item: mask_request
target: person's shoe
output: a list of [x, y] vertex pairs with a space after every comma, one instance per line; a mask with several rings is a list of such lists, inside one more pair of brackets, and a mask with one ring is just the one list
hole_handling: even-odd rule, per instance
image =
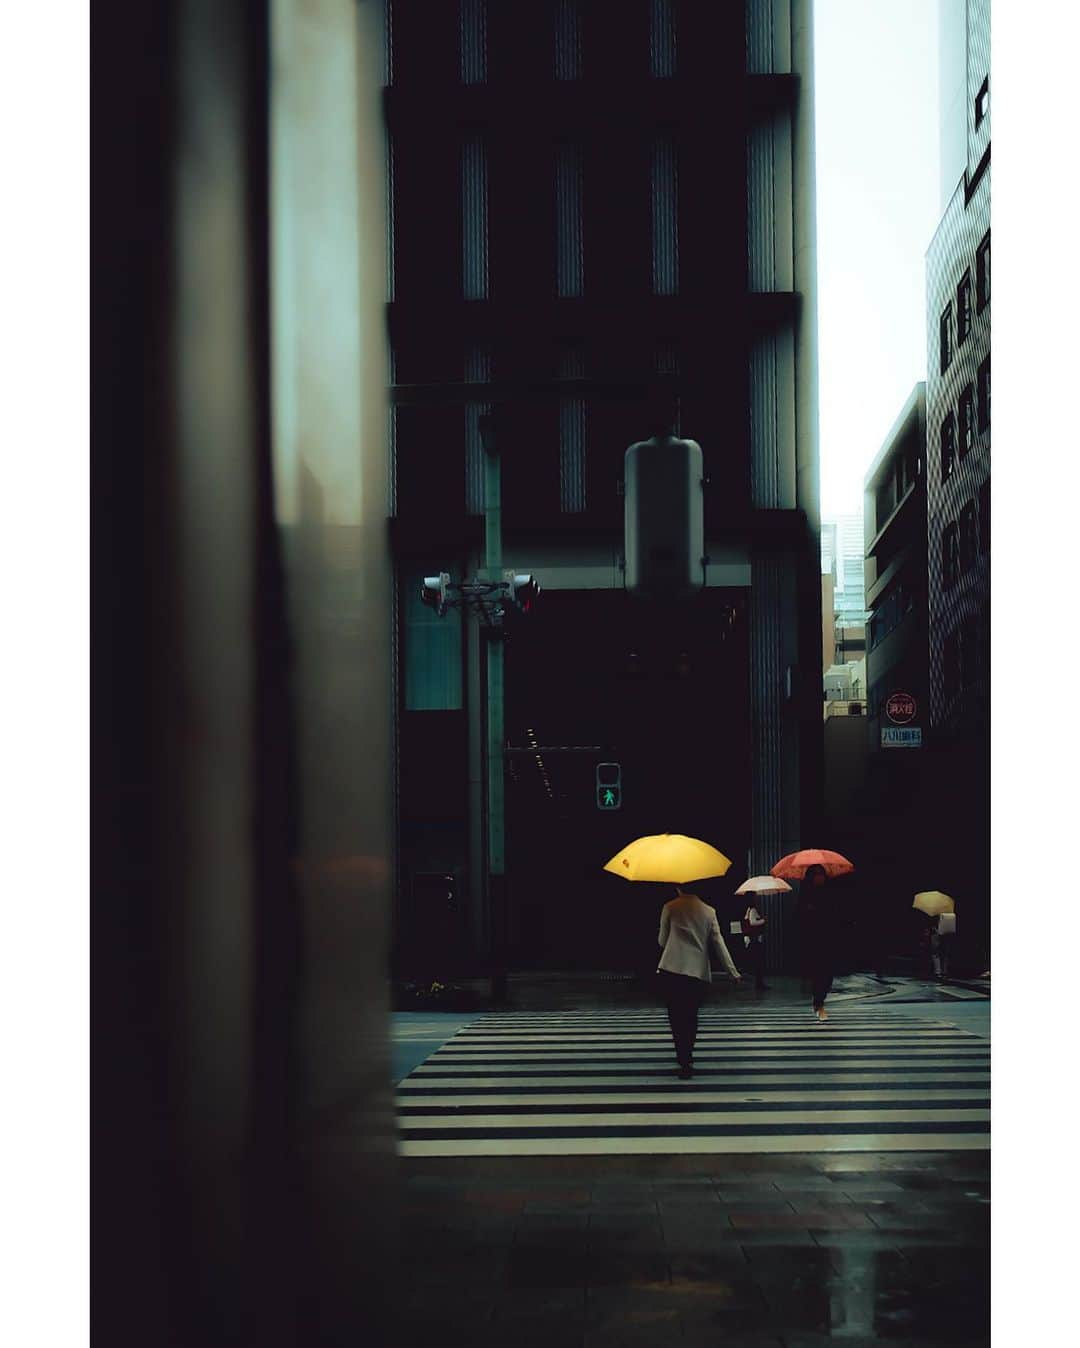
[[683, 1080], [691, 1079], [693, 1075], [693, 1069], [689, 1066], [681, 1066], [678, 1071], [678, 1077]]
[[828, 1019], [828, 1015], [824, 1007], [816, 1008], [816, 1014], [819, 1022], [823, 1022]]

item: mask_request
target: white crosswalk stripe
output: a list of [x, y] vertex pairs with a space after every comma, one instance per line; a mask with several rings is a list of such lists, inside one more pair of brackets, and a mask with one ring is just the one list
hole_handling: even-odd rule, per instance
[[662, 1011], [585, 1011], [484, 1015], [462, 1028], [398, 1085], [399, 1152], [407, 1156], [793, 1152], [987, 1149], [990, 1141], [990, 1042], [943, 1019], [915, 1019], [880, 1006], [857, 1008], [849, 1004], [821, 1025], [802, 1007], [705, 1008], [701, 1015], [693, 1080], [678, 1080], [667, 1019]]

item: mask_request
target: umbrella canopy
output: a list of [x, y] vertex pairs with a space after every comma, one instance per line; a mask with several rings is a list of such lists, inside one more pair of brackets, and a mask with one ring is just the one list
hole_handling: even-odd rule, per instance
[[684, 835], [662, 834], [642, 837], [630, 843], [605, 864], [604, 869], [632, 881], [646, 881], [679, 884], [724, 875], [732, 864], [731, 860], [707, 843]]
[[787, 892], [791, 892], [791, 886], [784, 880], [775, 876], [768, 875], [750, 877], [734, 892], [738, 895]]
[[932, 917], [955, 913], [955, 903], [951, 897], [940, 891], [926, 891], [915, 894], [912, 907]]
[[815, 866], [821, 866], [829, 878], [853, 872], [855, 868], [854, 864], [838, 853], [824, 849], [811, 849], [797, 851], [784, 857], [771, 868], [772, 876], [787, 879], [804, 879], [808, 869]]

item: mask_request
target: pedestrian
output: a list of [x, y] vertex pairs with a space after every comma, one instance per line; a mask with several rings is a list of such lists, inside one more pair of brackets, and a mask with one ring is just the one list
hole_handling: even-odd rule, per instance
[[660, 919], [659, 942], [662, 949], [657, 972], [668, 1014], [681, 1079], [689, 1079], [693, 1074], [693, 1053], [698, 1027], [698, 1014], [708, 986], [712, 982], [711, 955], [715, 950], [735, 981], [742, 979], [723, 940], [715, 910], [695, 895], [677, 887], [676, 897], [664, 905]]
[[764, 932], [767, 919], [752, 905], [746, 909], [742, 919], [742, 928], [745, 950], [745, 960], [754, 974], [756, 990], [767, 990], [767, 986], [764, 982]]
[[819, 1021], [824, 1022], [829, 1018], [825, 1008], [825, 1000], [832, 986], [836, 955], [837, 927], [835, 901], [826, 884], [826, 872], [822, 865], [813, 865], [807, 868], [800, 892], [801, 919], [800, 924], [804, 964], [811, 981], [813, 1010]]
[[930, 947], [933, 972], [937, 981], [944, 981], [948, 979], [951, 951], [955, 930], [955, 916], [944, 914], [933, 919], [930, 931]]

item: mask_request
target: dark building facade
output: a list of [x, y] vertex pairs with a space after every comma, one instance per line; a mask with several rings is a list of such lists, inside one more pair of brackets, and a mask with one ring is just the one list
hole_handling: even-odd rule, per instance
[[[963, 41], [945, 45], [963, 61], [964, 119], [946, 117], [943, 131], [966, 138], [964, 168], [927, 253], [927, 442], [929, 701], [931, 743], [941, 766], [936, 778], [945, 793], [939, 813], [938, 864], [941, 875], [953, 874], [965, 907], [958, 926], [966, 927], [968, 939], [988, 948], [990, 549], [990, 24], [988, 0], [965, 0]], [[943, 878], [937, 887], [953, 892]]]
[[[483, 648], [476, 618], [455, 611], [440, 619], [417, 598], [424, 574], [473, 575], [482, 561], [483, 416], [494, 414], [501, 456], [504, 566], [536, 574], [544, 591], [532, 614], [512, 625], [506, 647], [506, 717], [507, 757], [507, 884], [511, 957], [514, 965], [628, 967], [653, 957], [655, 897], [635, 895], [600, 867], [631, 836], [668, 830], [705, 836], [735, 860], [732, 877], [767, 866], [810, 836], [821, 792], [820, 616], [811, 6], [803, 0], [750, 0], [746, 5], [650, 0], [561, 0], [516, 6], [473, 0], [387, 0], [384, 98], [389, 206], [387, 319], [391, 367], [392, 538], [396, 570], [398, 958], [470, 971], [483, 965], [491, 936], [483, 883]], [[623, 453], [646, 433], [647, 393], [659, 379], [680, 393], [680, 431], [704, 447], [706, 552], [701, 593], [676, 605], [630, 597], [623, 580]], [[624, 808], [604, 818], [597, 812], [591, 777], [599, 759], [623, 764]], [[645, 926], [624, 938], [612, 936], [611, 903], [628, 918], [644, 902]], [[770, 959], [784, 962], [784, 922], [775, 922]]]

